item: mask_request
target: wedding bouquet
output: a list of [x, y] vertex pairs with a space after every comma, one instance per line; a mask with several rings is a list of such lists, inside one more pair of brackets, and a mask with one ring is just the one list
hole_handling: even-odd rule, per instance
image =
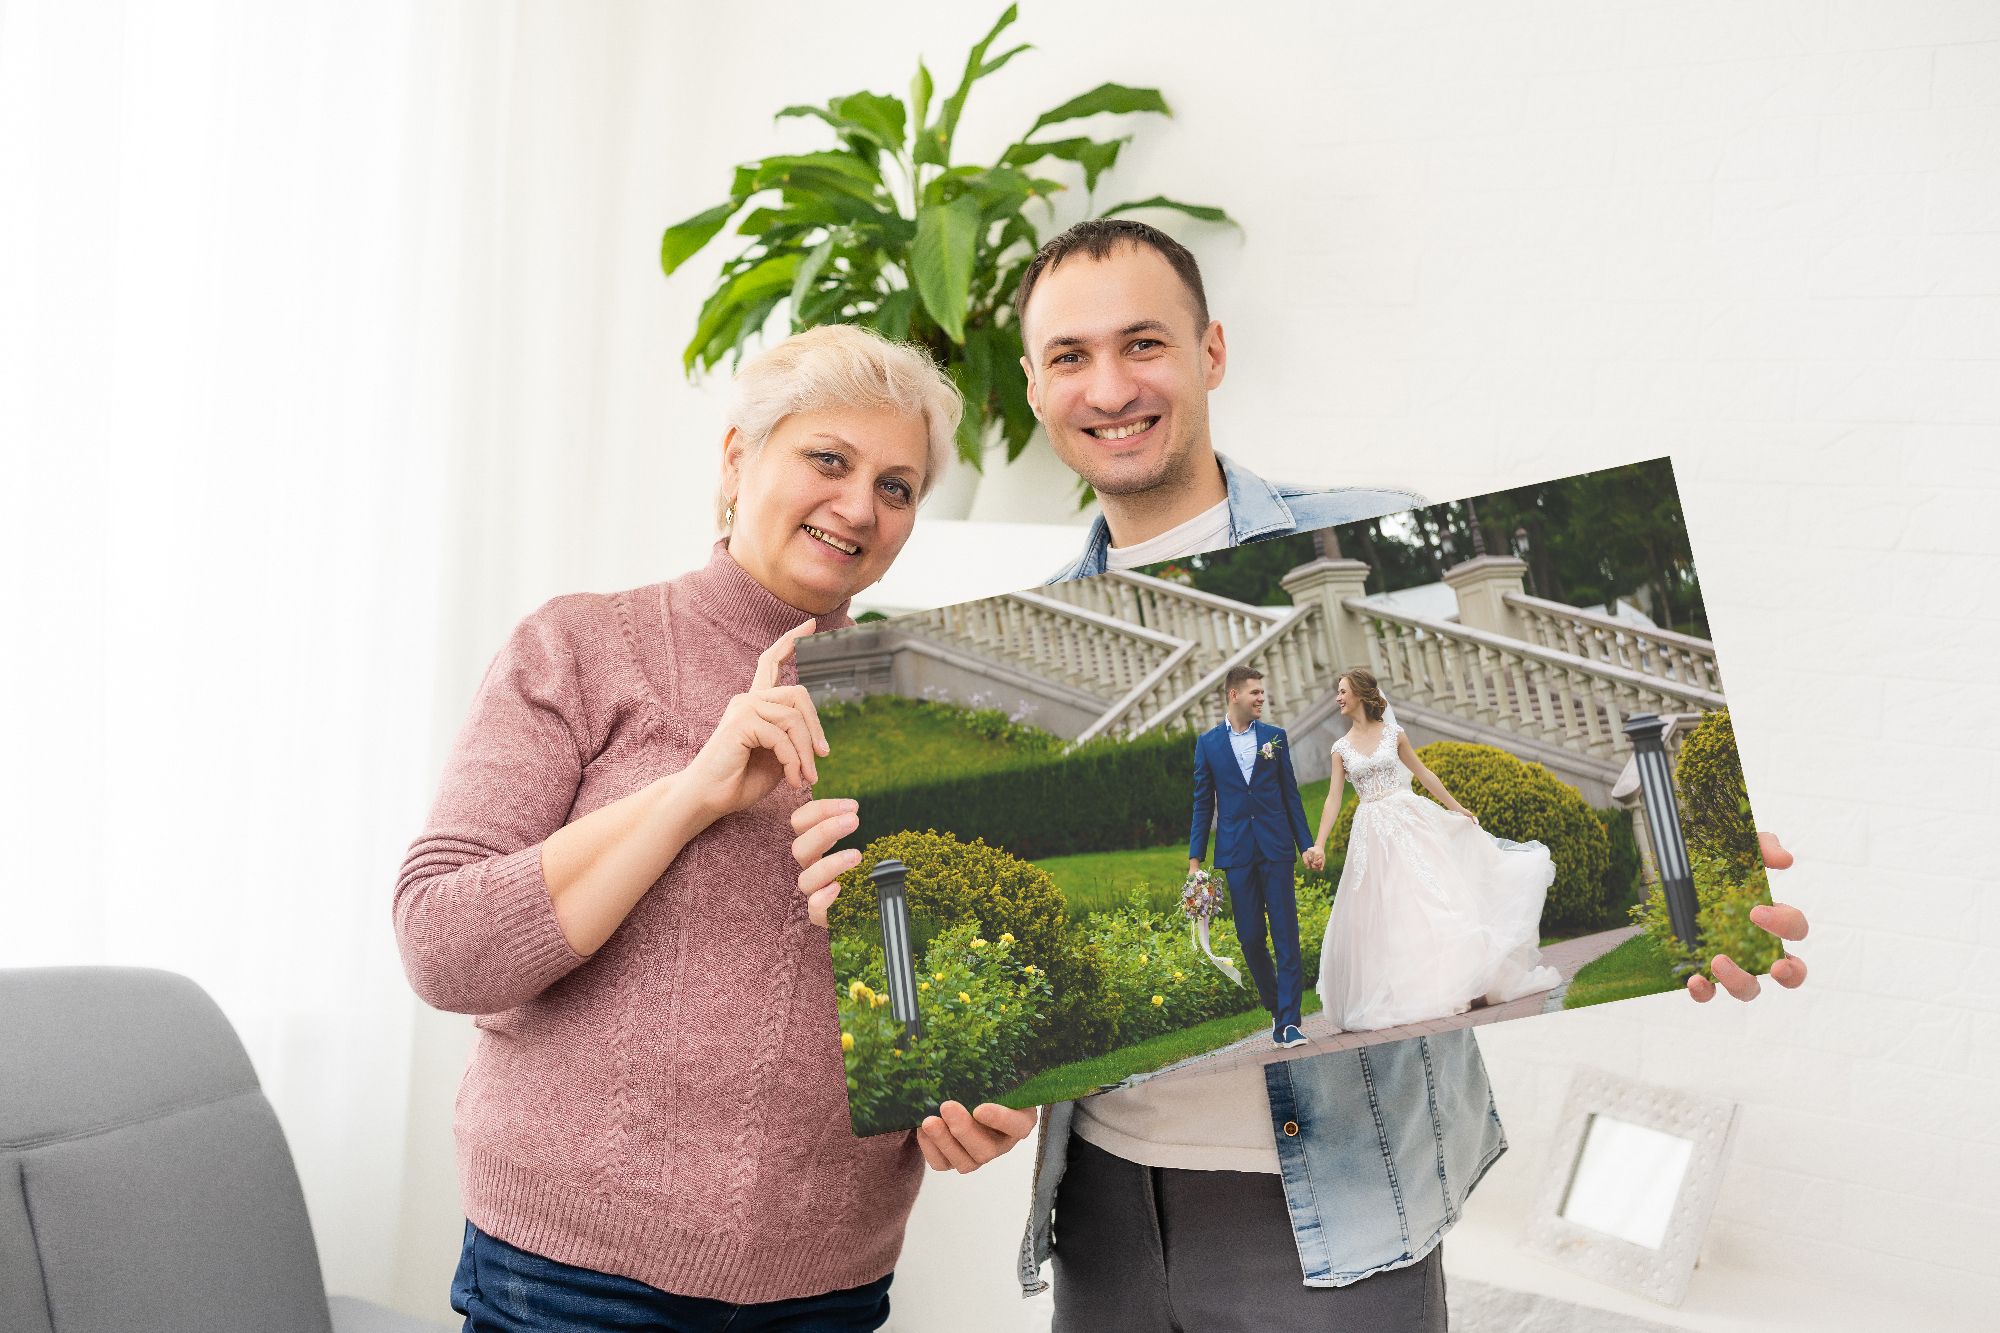
[[1198, 869], [1191, 872], [1184, 884], [1181, 899], [1181, 910], [1191, 920], [1191, 937], [1218, 969], [1240, 987], [1243, 982], [1231, 959], [1219, 957], [1213, 952], [1209, 942], [1209, 925], [1219, 908], [1219, 897], [1208, 873]]

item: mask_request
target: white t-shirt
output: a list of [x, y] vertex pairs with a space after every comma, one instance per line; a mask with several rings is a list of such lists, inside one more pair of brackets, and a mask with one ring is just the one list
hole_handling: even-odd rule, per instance
[[[1175, 1079], [1163, 1085], [1146, 1084], [1077, 1100], [1072, 1130], [1103, 1151], [1146, 1166], [1201, 1170], [1231, 1170], [1279, 1174], [1280, 1168], [1264, 1075], [1260, 1066], [1249, 1066], [1202, 1076]], [[1121, 570], [1185, 557], [1230, 545], [1227, 500], [1149, 541], [1108, 551], [1108, 567]]]
[[1227, 498], [1222, 502], [1157, 536], [1125, 548], [1111, 547], [1107, 552], [1108, 569], [1125, 570], [1223, 548], [1229, 546], [1230, 524]]

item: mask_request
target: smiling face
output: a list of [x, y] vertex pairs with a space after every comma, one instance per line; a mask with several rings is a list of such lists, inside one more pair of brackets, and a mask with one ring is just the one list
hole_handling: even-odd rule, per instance
[[1266, 690], [1263, 680], [1252, 678], [1229, 692], [1228, 712], [1233, 725], [1239, 730], [1261, 717], [1266, 700]]
[[1338, 682], [1336, 692], [1336, 701], [1339, 714], [1358, 721], [1360, 715], [1360, 703], [1344, 675]]
[[927, 461], [928, 437], [924, 421], [889, 408], [839, 408], [797, 413], [781, 419], [754, 458], [734, 428], [724, 438], [723, 485], [736, 507], [727, 547], [740, 566], [780, 600], [817, 616], [831, 611], [884, 576], [911, 533]]
[[1149, 247], [1134, 243], [1117, 245], [1102, 261], [1076, 254], [1041, 275], [1021, 316], [1029, 398], [1059, 458], [1103, 496], [1122, 496], [1185, 483], [1198, 467], [1212, 467], [1207, 395], [1222, 382], [1227, 357], [1219, 321], [1199, 329], [1191, 295], [1165, 257]]

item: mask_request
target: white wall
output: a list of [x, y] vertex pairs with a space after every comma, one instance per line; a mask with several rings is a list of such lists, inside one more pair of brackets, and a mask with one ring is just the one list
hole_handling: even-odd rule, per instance
[[[655, 263], [661, 227], [718, 200], [735, 161], [817, 143], [809, 125], [768, 119], [781, 104], [905, 86], [919, 49], [944, 83], [990, 16], [968, 6], [606, 3], [421, 3], [307, 8], [293, 25], [218, 1], [149, 20], [147, 6], [15, 4], [0, 12], [9, 246], [0, 247], [8, 467], [9, 613], [39, 648], [8, 663], [33, 801], [13, 805], [10, 961], [149, 960], [197, 972], [260, 1023], [254, 984], [284, 953], [236, 953], [161, 904], [252, 914], [276, 878], [346, 952], [310, 970], [251, 1043], [286, 1118], [335, 1286], [437, 1314], [458, 1236], [447, 1133], [463, 1025], [414, 1010], [385, 955], [388, 880], [480, 670], [510, 623], [555, 592], [629, 586], [690, 568], [705, 552], [716, 400], [677, 369], [713, 256], [666, 281]], [[1046, 107], [1107, 79], [1162, 87], [1178, 114], [1140, 134], [1100, 201], [1165, 192], [1232, 210], [1244, 235], [1162, 219], [1201, 255], [1233, 364], [1214, 405], [1219, 445], [1275, 476], [1410, 484], [1440, 498], [1672, 452], [1760, 814], [1801, 856], [1783, 891], [1813, 914], [1812, 982], [1743, 1010], [1664, 999], [1512, 1026], [1484, 1039], [1516, 1148], [1476, 1197], [1476, 1212], [1518, 1208], [1576, 1060], [1743, 1100], [1749, 1119], [1705, 1261], [1962, 1312], [1994, 1284], [2000, 1155], [2000, 916], [1980, 833], [1993, 824], [1998, 718], [1977, 670], [2000, 648], [1993, 450], [2000, 417], [2000, 10], [1982, 2], [1572, 3], [1051, 6], [1029, 2], [1018, 36], [1038, 46], [974, 95], [961, 144], [989, 153]], [[1003, 1292], [1025, 1204], [997, 1178], [927, 1188], [898, 1290], [899, 1326], [1017, 1327], [1034, 1303], [962, 1305], [974, 1272]], [[973, 517], [1060, 520], [1065, 497], [997, 485]], [[376, 648], [352, 663], [322, 651], [326, 612]], [[258, 595], [297, 574], [313, 600], [276, 613]], [[168, 658], [178, 693], [150, 692], [136, 652]], [[264, 725], [203, 739], [249, 697]], [[212, 808], [263, 820], [251, 853]], [[340, 1027], [347, 1004], [413, 1016]], [[351, 1072], [340, 1125], [315, 1111]]]

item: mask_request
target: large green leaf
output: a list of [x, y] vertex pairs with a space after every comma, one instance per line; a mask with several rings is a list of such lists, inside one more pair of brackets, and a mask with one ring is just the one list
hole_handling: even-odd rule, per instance
[[915, 289], [900, 288], [891, 291], [881, 298], [872, 326], [886, 337], [899, 341], [907, 340], [911, 332], [911, 321], [914, 314], [917, 296]]
[[993, 386], [1001, 414], [1003, 437], [1006, 441], [1008, 462], [1014, 462], [1028, 442], [1037, 423], [1027, 396], [1027, 381], [1021, 362], [1023, 350], [1017, 326], [1010, 324], [992, 331], [993, 361]]
[[966, 405], [956, 435], [957, 448], [961, 458], [975, 467], [981, 467], [983, 460], [983, 438], [992, 383], [993, 361], [989, 329], [977, 327], [966, 330], [962, 355], [954, 359], [949, 372]]
[[927, 205], [919, 211], [917, 231], [911, 254], [914, 285], [929, 315], [954, 342], [963, 342], [967, 293], [970, 285], [979, 229], [979, 206], [971, 197], [962, 197], [945, 204]]
[[1076, 162], [1084, 168], [1087, 190], [1094, 192], [1099, 177], [1114, 165], [1123, 144], [1130, 141], [1130, 136], [1108, 141], [1096, 141], [1086, 138], [1074, 138], [1043, 143], [1018, 143], [1008, 149], [1002, 160], [1010, 166], [1026, 166], [1045, 157]]
[[832, 104], [837, 114], [860, 131], [866, 133], [886, 150], [901, 153], [905, 135], [905, 105], [895, 97], [863, 91], [838, 99]]
[[[1010, 4], [987, 35], [970, 49], [960, 84], [941, 107], [937, 128], [937, 138], [942, 157], [937, 165], [948, 165], [951, 147], [964, 104], [974, 82], [990, 71], [986, 68], [985, 53], [999, 33], [1014, 22], [1017, 16], [1017, 6]], [[1017, 52], [1010, 52], [992, 64], [995, 70]]]
[[776, 188], [801, 175], [831, 176], [861, 184], [878, 186], [882, 183], [879, 170], [849, 151], [822, 151], [808, 154], [772, 156], [755, 163], [752, 184], [754, 190]]
[[812, 291], [821, 272], [831, 257], [834, 249], [834, 239], [828, 238], [807, 255], [797, 266], [790, 294], [790, 301], [795, 321], [808, 293]]
[[1099, 216], [1109, 217], [1118, 213], [1147, 208], [1164, 208], [1178, 211], [1199, 219], [1234, 226], [1241, 230], [1240, 225], [1220, 208], [1188, 204], [1161, 196], [1155, 196], [1145, 200], [1123, 203], [1107, 210]]
[[709, 209], [667, 229], [662, 241], [661, 262], [665, 273], [670, 275], [717, 234], [742, 204], [742, 198], [736, 198], [725, 204]]
[[934, 138], [925, 128], [930, 102], [934, 89], [932, 78], [921, 58], [910, 87], [909, 122], [912, 139], [913, 162], [943, 165], [943, 160], [927, 156], [934, 145]]
[[1044, 126], [1103, 113], [1117, 114], [1139, 112], [1150, 112], [1171, 116], [1171, 110], [1157, 89], [1133, 88], [1113, 83], [1106, 83], [1042, 115], [1023, 139], [1030, 138]]

